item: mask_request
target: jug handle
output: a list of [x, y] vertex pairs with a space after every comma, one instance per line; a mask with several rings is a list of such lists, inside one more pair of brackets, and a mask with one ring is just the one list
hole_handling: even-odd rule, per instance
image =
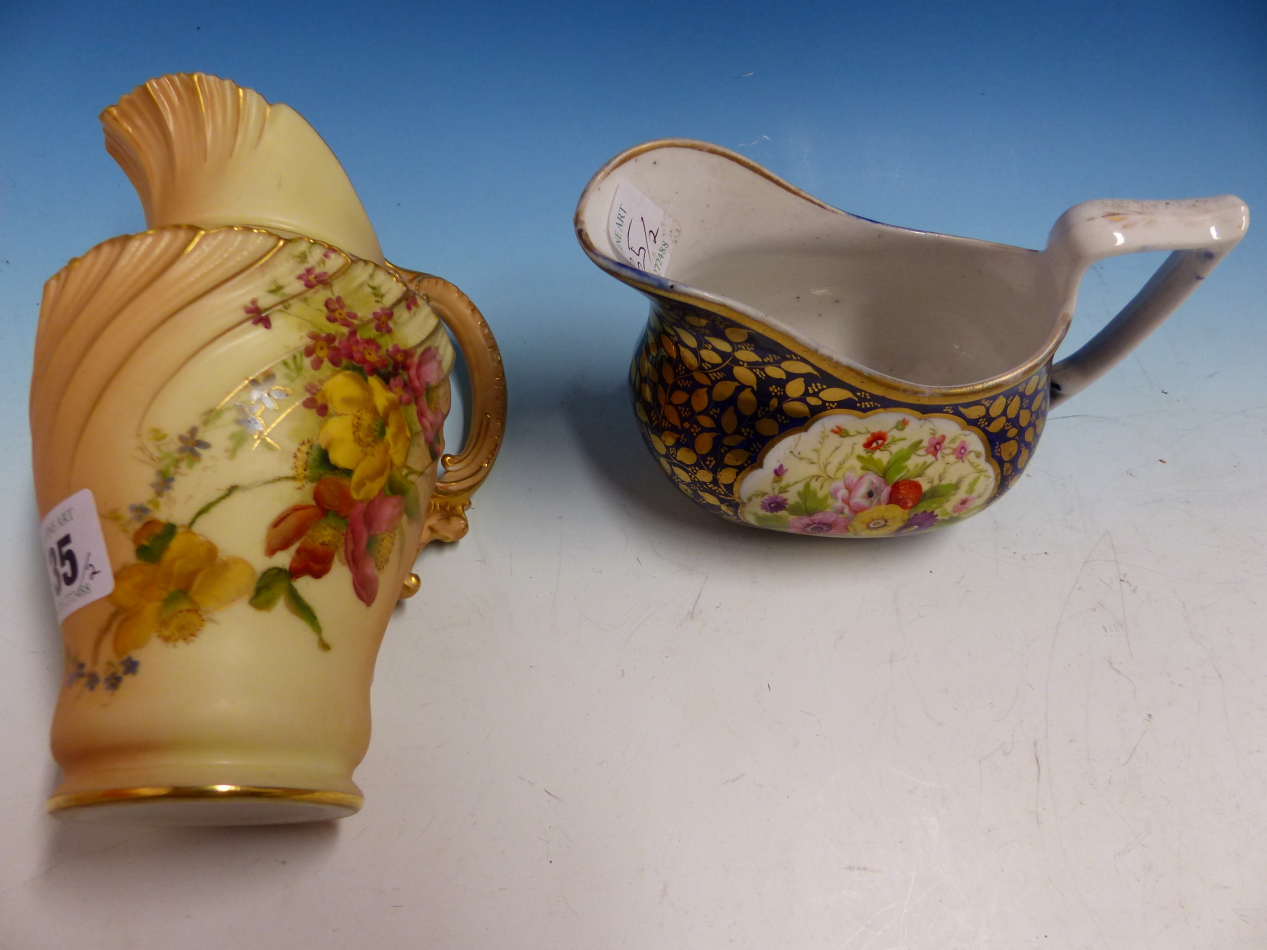
[[[471, 496], [489, 474], [503, 441], [507, 409], [506, 381], [499, 348], [485, 319], [471, 300], [453, 284], [439, 277], [391, 265], [430, 306], [454, 336], [466, 360], [471, 386], [472, 400], [468, 438], [460, 452], [440, 457], [445, 472], [437, 481], [429, 506], [415, 556], [432, 540], [455, 541], [467, 534], [468, 524], [465, 511], [471, 504]], [[404, 584], [400, 596], [405, 599], [418, 591], [420, 582], [417, 574], [411, 574]]]
[[1052, 367], [1050, 404], [1054, 407], [1091, 384], [1121, 360], [1180, 305], [1242, 238], [1250, 221], [1246, 204], [1234, 194], [1208, 198], [1172, 201], [1097, 200], [1081, 203], [1066, 211], [1052, 228], [1044, 254], [1052, 258], [1057, 280], [1080, 281], [1085, 268], [1102, 259], [1126, 253], [1161, 250], [1173, 251], [1139, 292], [1097, 335], [1068, 357]]

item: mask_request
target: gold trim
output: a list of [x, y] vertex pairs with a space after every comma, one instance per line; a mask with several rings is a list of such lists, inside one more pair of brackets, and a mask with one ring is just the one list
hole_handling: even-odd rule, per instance
[[125, 788], [57, 795], [50, 797], [46, 804], [46, 812], [51, 815], [66, 809], [158, 799], [243, 799], [283, 800], [310, 804], [337, 806], [350, 809], [349, 816], [360, 810], [364, 802], [363, 796], [342, 792], [292, 788], [227, 785], [208, 785], [204, 786], [162, 786]]
[[590, 239], [580, 217], [592, 191], [617, 168], [640, 155], [663, 148], [688, 148], [723, 157], [753, 172], [790, 193], [828, 211], [895, 230], [928, 235], [964, 243], [1013, 250], [1028, 250], [988, 241], [914, 230], [875, 222], [831, 206], [793, 186], [746, 157], [719, 146], [688, 139], [661, 139], [634, 146], [610, 160], [592, 177], [583, 192], [574, 215], [574, 229], [584, 252], [595, 264], [615, 278], [649, 296], [667, 298], [713, 312], [772, 339], [813, 364], [858, 387], [887, 398], [931, 405], [977, 400], [1011, 388], [1051, 360], [1071, 326], [1071, 314], [1062, 311], [1046, 341], [1035, 354], [1015, 368], [1003, 374], [969, 384], [949, 386], [922, 385], [883, 374], [851, 362], [825, 354], [810, 344], [766, 322], [769, 318], [734, 301], [691, 288], [677, 282], [647, 274], [601, 253]]

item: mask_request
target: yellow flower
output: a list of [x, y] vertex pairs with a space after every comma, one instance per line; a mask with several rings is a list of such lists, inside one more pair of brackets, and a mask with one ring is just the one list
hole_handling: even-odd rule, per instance
[[896, 504], [875, 506], [856, 515], [849, 525], [849, 533], [864, 537], [879, 537], [894, 533], [906, 523], [909, 513]]
[[198, 635], [210, 612], [221, 610], [252, 592], [256, 574], [249, 563], [238, 557], [220, 558], [214, 544], [186, 527], [177, 530], [157, 563], [138, 562], [127, 565], [115, 574], [115, 587], [108, 599], [125, 613], [115, 630], [113, 644], [116, 655], [122, 657], [148, 643], [155, 634], [167, 642], [187, 641]]
[[319, 435], [319, 442], [335, 466], [352, 470], [351, 491], [355, 500], [366, 501], [376, 496], [387, 482], [393, 463], [399, 468], [405, 464], [410, 444], [410, 433], [397, 397], [375, 376], [365, 378], [351, 371], [343, 371], [327, 380], [321, 390], [335, 415], [324, 424]]

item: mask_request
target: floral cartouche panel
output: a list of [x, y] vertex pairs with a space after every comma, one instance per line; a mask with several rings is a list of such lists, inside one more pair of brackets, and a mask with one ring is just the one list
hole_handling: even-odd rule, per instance
[[667, 475], [689, 496], [732, 521], [776, 530], [843, 537], [893, 536], [947, 525], [981, 510], [1008, 489], [1030, 457], [1045, 422], [1049, 371], [1045, 365], [1011, 389], [966, 402], [938, 405], [877, 396], [810, 363], [775, 340], [710, 311], [656, 297], [645, 339], [635, 355], [631, 376], [639, 427]]
[[[389, 271], [361, 260], [348, 264], [321, 245], [301, 240], [288, 243], [294, 281], [273, 280], [242, 308], [241, 322], [267, 334], [284, 322], [293, 340], [307, 340], [254, 377], [223, 381], [223, 397], [171, 432], [154, 426], [141, 433], [135, 449], [153, 471], [148, 495], [102, 514], [128, 537], [135, 560], [115, 566], [115, 589], [108, 599], [113, 609], [84, 656], [68, 652], [66, 687], [111, 694], [143, 670], [145, 653], [156, 645], [184, 645], [214, 634], [215, 614], [242, 600], [260, 612], [284, 605], [315, 637], [315, 647], [330, 651], [320, 617], [304, 595], [304, 584], [347, 584], [368, 608], [380, 595], [379, 580], [392, 560], [413, 554], [402, 550], [402, 521], [419, 523], [426, 509], [416, 483], [439, 459], [450, 395], [447, 377], [454, 356], [446, 332], [428, 305]], [[272, 520], [247, 529], [258, 538], [253, 548], [224, 552], [198, 531], [199, 520], [233, 497], [287, 482], [296, 488], [292, 504], [280, 508]], [[273, 473], [261, 477], [260, 452]]]

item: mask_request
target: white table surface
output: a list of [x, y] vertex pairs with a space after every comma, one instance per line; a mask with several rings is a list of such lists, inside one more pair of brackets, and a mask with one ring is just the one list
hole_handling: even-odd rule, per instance
[[[41, 811], [57, 777], [46, 742], [62, 661], [37, 545], [20, 377], [9, 382], [0, 464], [7, 582], [0, 590], [0, 715], [5, 734], [0, 771], [0, 948], [479, 948], [899, 950], [1260, 948], [1267, 945], [1267, 335], [1262, 304], [1267, 276], [1255, 231], [1178, 315], [1105, 379], [1054, 412], [1024, 478], [987, 513], [931, 536], [866, 543], [788, 536], [731, 526], [697, 509], [667, 482], [636, 434], [623, 375], [647, 305], [583, 261], [566, 228], [585, 176], [621, 146], [654, 135], [623, 125], [591, 153], [565, 158], [552, 235], [521, 268], [500, 262], [506, 247], [469, 254], [497, 225], [449, 206], [445, 181], [408, 186], [438, 195], [439, 219], [459, 244], [410, 235], [411, 219], [372, 209], [390, 255], [455, 279], [485, 310], [505, 349], [512, 404], [511, 429], [495, 473], [477, 496], [467, 539], [423, 552], [421, 594], [397, 610], [380, 656], [373, 692], [374, 740], [355, 778], [367, 794], [363, 812], [336, 824], [240, 829], [135, 829], [59, 824]], [[9, 167], [2, 181], [12, 212], [4, 239], [11, 365], [26, 367], [41, 279], [110, 233], [131, 199], [104, 158], [91, 154], [116, 187], [90, 241], [58, 231], [58, 214], [93, 197]], [[907, 179], [859, 179], [863, 213], [942, 192], [919, 227], [953, 218], [962, 201], [1011, 221], [1010, 159], [999, 159], [1000, 193], [939, 166], [936, 149], [958, 142], [952, 132], [926, 128], [928, 148], [869, 139], [875, 165]], [[1148, 263], [1100, 267], [1088, 278], [1075, 335], [1083, 339], [1139, 286]], [[1162, 181], [1146, 150], [1136, 165], [1142, 198], [1235, 189], [1254, 204], [1264, 182], [1201, 169]], [[1051, 219], [1045, 194], [1014, 235], [971, 223], [973, 235], [1039, 244]], [[775, 169], [847, 208], [850, 188], [834, 177], [798, 181], [796, 160]], [[1074, 200], [1107, 196], [1120, 180], [1089, 165]], [[1244, 161], [1264, 138], [1260, 100], [1234, 144]], [[501, 180], [457, 156], [434, 167], [479, 178], [494, 195]], [[173, 65], [133, 52], [129, 83]], [[1086, 155], [1052, 138], [1051, 168]], [[38, 162], [90, 164], [49, 145]], [[358, 183], [370, 180], [368, 159], [358, 153], [347, 163]], [[1052, 113], [1071, 125], [1082, 106], [1071, 100]], [[805, 138], [826, 149], [845, 126]], [[1022, 134], [1039, 136], [1048, 118], [1035, 112]], [[546, 169], [547, 151], [526, 149], [530, 168]], [[339, 150], [337, 121], [320, 126]], [[38, 232], [42, 258], [21, 237]], [[98, 94], [103, 106], [128, 86]]]

